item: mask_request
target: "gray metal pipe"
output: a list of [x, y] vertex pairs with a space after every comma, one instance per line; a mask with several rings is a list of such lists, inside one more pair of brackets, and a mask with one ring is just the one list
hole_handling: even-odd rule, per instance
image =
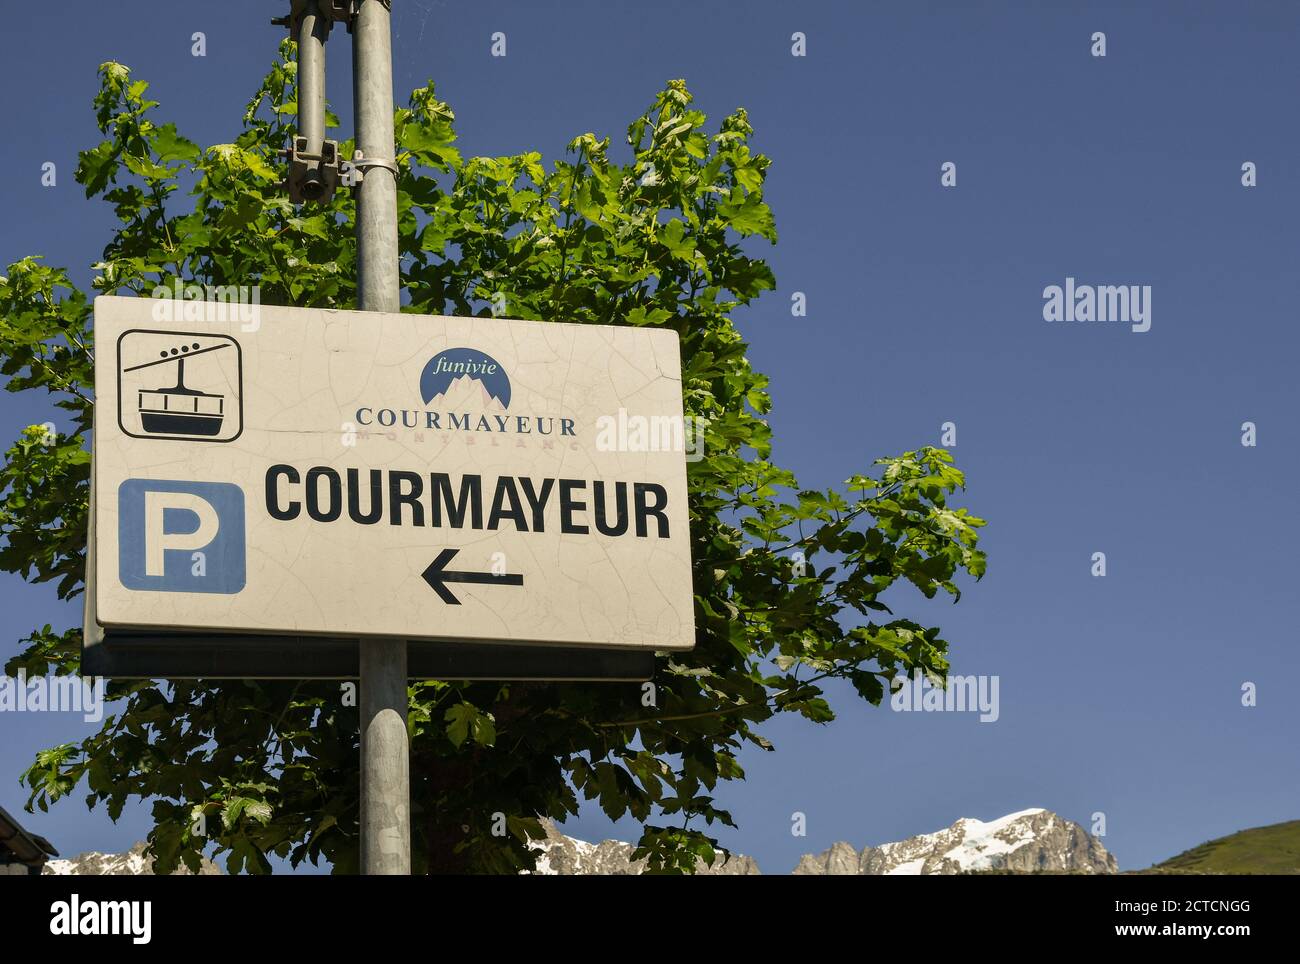
[[[354, 94], [356, 117], [356, 146], [365, 159], [394, 163], [393, 97], [390, 12], [384, 0], [362, 0], [353, 24]], [[400, 288], [398, 246], [396, 180], [393, 174], [381, 168], [368, 167], [357, 191], [358, 284], [356, 301], [360, 310], [395, 312], [400, 311]]]
[[[407, 730], [407, 650], [405, 640], [363, 639], [360, 644], [361, 774], [361, 872], [373, 875], [406, 875], [410, 873], [410, 836], [409, 742]], [[390, 11], [385, 0], [362, 0], [353, 22], [354, 82], [356, 145], [364, 158], [393, 164], [394, 155], [393, 102]], [[401, 308], [395, 175], [383, 167], [367, 167], [357, 190], [357, 305], [360, 310], [396, 312]]]
[[407, 728], [407, 641], [400, 639], [361, 639], [360, 645], [361, 789], [361, 873], [369, 875], [410, 875], [410, 753]]
[[329, 34], [330, 21], [320, 15], [316, 0], [309, 0], [299, 26], [297, 79], [298, 97], [298, 133], [307, 140], [306, 151], [313, 154], [320, 154], [325, 136], [325, 43]]

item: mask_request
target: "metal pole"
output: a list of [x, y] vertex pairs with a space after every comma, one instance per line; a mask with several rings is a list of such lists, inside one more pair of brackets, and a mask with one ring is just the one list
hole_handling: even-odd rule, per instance
[[[353, 31], [356, 146], [366, 162], [394, 163], [394, 146], [390, 11], [387, 0], [362, 0], [354, 21]], [[396, 186], [395, 175], [368, 163], [357, 193], [358, 307], [362, 310], [396, 312], [400, 310], [400, 293]]]
[[361, 773], [361, 870], [366, 875], [408, 875], [410, 871], [409, 747], [407, 731], [407, 657], [405, 640], [361, 639], [360, 646]]
[[298, 42], [298, 132], [306, 141], [306, 153], [321, 154], [325, 133], [325, 45], [331, 22], [320, 16], [316, 0], [310, 0], [299, 25]]
[[[405, 640], [363, 639], [360, 644], [361, 772], [361, 867], [364, 874], [403, 875], [410, 874], [409, 746], [407, 728], [407, 653]], [[388, 0], [361, 0], [353, 22], [354, 86], [357, 149], [366, 160], [393, 164], [394, 148], [390, 10]], [[357, 190], [357, 303], [359, 310], [397, 312], [400, 308], [396, 184], [395, 175], [383, 166], [366, 166]]]
[[[316, 0], [308, 0], [298, 25], [298, 120], [298, 135], [304, 140], [303, 153], [319, 156], [325, 145], [325, 40], [329, 40], [330, 20], [322, 16]], [[299, 189], [306, 200], [318, 200], [325, 192], [325, 184], [321, 182], [320, 162], [316, 161], [307, 172]]]

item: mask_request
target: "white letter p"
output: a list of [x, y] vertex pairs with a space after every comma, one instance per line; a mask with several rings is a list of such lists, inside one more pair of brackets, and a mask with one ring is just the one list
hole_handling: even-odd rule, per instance
[[[216, 511], [210, 503], [195, 494], [180, 492], [146, 491], [145, 496], [145, 560], [146, 576], [165, 576], [165, 550], [197, 550], [211, 543], [219, 531], [219, 519]], [[164, 517], [166, 509], [182, 509], [191, 511], [198, 517], [198, 526], [192, 533], [164, 533]]]

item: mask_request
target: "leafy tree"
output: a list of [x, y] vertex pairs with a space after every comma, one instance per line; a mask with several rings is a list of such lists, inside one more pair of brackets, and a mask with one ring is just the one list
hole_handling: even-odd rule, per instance
[[[639, 685], [419, 682], [409, 688], [416, 871], [512, 872], [533, 866], [527, 840], [541, 833], [537, 817], [575, 814], [581, 797], [595, 799], [612, 819], [628, 813], [645, 825], [638, 852], [656, 871], [687, 872], [716, 857], [707, 826], [734, 822], [714, 801], [717, 782], [744, 777], [737, 755], [746, 743], [771, 750], [758, 725], [782, 712], [825, 723], [835, 716], [822, 687], [846, 679], [866, 701], [879, 705], [892, 679], [918, 670], [942, 679], [948, 646], [937, 630], [894, 615], [881, 598], [900, 579], [927, 596], [958, 593], [959, 570], [979, 578], [985, 566], [975, 530], [984, 523], [946, 501], [965, 481], [946, 452], [931, 447], [880, 460], [836, 491], [805, 490], [771, 459], [767, 379], [752, 369], [730, 314], [775, 285], [769, 265], [746, 254], [743, 238], [777, 239], [773, 216], [762, 195], [769, 159], [750, 150], [747, 114], [737, 109], [710, 134], [683, 81], [672, 81], [629, 127], [623, 161], [611, 157], [610, 140], [584, 133], [549, 170], [538, 153], [463, 159], [454, 147], [453, 113], [426, 85], [396, 114], [403, 286], [409, 312], [487, 315], [501, 297], [511, 317], [673, 328], [682, 338], [685, 410], [706, 422], [705, 457], [689, 466], [697, 635], [695, 650], [656, 659], [656, 707], [643, 708]], [[269, 871], [268, 854], [332, 863], [336, 872], [355, 872], [358, 862], [358, 718], [331, 682], [121, 681], [108, 688], [117, 709], [91, 738], [42, 751], [24, 775], [31, 809], [74, 793], [84, 779], [91, 808], [102, 801], [115, 819], [131, 797], [154, 800], [150, 844], [162, 870], [195, 865], [213, 840], [232, 871]], [[295, 107], [293, 44], [287, 44], [248, 106], [235, 142], [201, 148], [157, 117], [145, 84], [116, 62], [104, 64], [94, 106], [104, 141], [80, 155], [77, 182], [112, 205], [120, 224], [95, 267], [94, 292], [146, 295], [159, 283], [259, 284], [263, 303], [350, 308], [354, 301], [354, 200], [341, 190], [328, 208], [293, 208], [280, 188], [276, 151], [290, 140]], [[0, 281], [0, 356], [9, 391], [46, 390], [71, 417], [71, 430], [53, 437], [34, 426], [8, 450], [0, 478], [0, 567], [73, 598], [82, 588], [86, 534], [93, 353], [92, 301], [60, 270], [34, 257], [15, 262]], [[6, 672], [77, 674], [80, 631], [54, 632], [48, 624], [30, 635]], [[493, 813], [508, 815], [508, 835], [493, 836]], [[210, 837], [191, 832], [201, 813]]]

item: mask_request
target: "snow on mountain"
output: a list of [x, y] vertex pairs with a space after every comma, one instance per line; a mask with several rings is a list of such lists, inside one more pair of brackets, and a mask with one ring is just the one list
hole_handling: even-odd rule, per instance
[[[946, 829], [860, 850], [839, 841], [820, 854], [802, 856], [793, 875], [889, 875], [956, 874], [968, 871], [999, 870], [1027, 873], [1035, 870], [1084, 873], [1117, 873], [1117, 862], [1104, 846], [1077, 824], [1042, 808], [1015, 812], [989, 822], [963, 817]], [[635, 847], [630, 843], [608, 839], [595, 844], [563, 835], [552, 822], [544, 820], [547, 837], [530, 845], [539, 852], [536, 875], [633, 875], [643, 873], [645, 862], [630, 859]], [[43, 873], [54, 875], [152, 875], [153, 866], [140, 843], [124, 854], [85, 853], [68, 860], [50, 860]], [[699, 863], [696, 873], [707, 875], [755, 875], [761, 872], [752, 857], [734, 854], [710, 867]], [[222, 871], [216, 864], [205, 860], [202, 875], [220, 875]], [[182, 865], [177, 874], [190, 873]]]
[[[150, 875], [154, 873], [152, 860], [144, 854], [145, 846], [144, 842], [136, 844], [129, 852], [121, 854], [111, 854], [96, 852], [86, 852], [70, 859], [54, 859], [47, 862], [42, 872], [47, 875]], [[222, 871], [216, 864], [205, 858], [199, 875], [221, 875]], [[182, 864], [174, 873], [178, 875], [190, 875], [190, 871]]]
[[[547, 835], [544, 840], [533, 841], [529, 846], [541, 852], [534, 873], [538, 875], [638, 875], [644, 870], [644, 861], [631, 861], [631, 855], [635, 849], [634, 845], [622, 841], [608, 840], [595, 844], [569, 837], [561, 833], [550, 820], [542, 820]], [[761, 872], [753, 858], [734, 854], [725, 860], [720, 857], [711, 867], [700, 862], [696, 870], [696, 875], [756, 875]]]
[[[792, 873], [799, 875], [891, 875], [956, 874], [973, 870], [1068, 871], [1087, 873], [1118, 873], [1115, 858], [1080, 826], [1044, 809], [1034, 807], [987, 822], [964, 817], [946, 829], [860, 850], [841, 841], [818, 855], [805, 855]], [[641, 874], [644, 865], [629, 860], [634, 848], [630, 843], [608, 840], [593, 844], [565, 836], [552, 824], [546, 821], [547, 838], [532, 845], [541, 852], [536, 873], [558, 875]], [[737, 855], [709, 869], [701, 864], [696, 873], [740, 875], [761, 873], [753, 858]]]
[[1077, 824], [1039, 807], [1013, 813], [989, 822], [963, 817], [946, 829], [858, 851], [849, 844], [840, 842], [820, 854], [803, 856], [793, 873], [797, 875], [895, 875], [950, 874], [981, 870], [1040, 871], [1069, 871], [1087, 873], [1117, 873], [1117, 862], [1101, 843]]

